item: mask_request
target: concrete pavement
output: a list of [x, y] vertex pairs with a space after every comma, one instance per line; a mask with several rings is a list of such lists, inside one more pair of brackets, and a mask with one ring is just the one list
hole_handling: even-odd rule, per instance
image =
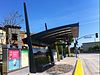
[[[100, 74], [99, 70], [100, 71], [99, 65], [100, 59], [99, 61], [99, 56], [100, 54], [78, 54], [78, 57], [81, 59], [83, 68], [84, 75], [99, 75]], [[31, 73], [29, 74], [29, 69], [27, 68], [25, 68], [23, 69], [9, 73], [8, 75], [28, 75], [28, 74], [31, 75], [58, 75], [56, 74], [49, 74], [45, 71], [41, 73], [34, 73], [36, 74]], [[74, 57], [67, 57], [65, 58], [59, 62], [54, 63], [57, 64], [66, 64], [73, 65], [74, 69], [75, 68], [75, 64], [77, 59]], [[72, 75], [72, 74], [74, 70], [73, 68], [71, 71], [67, 73], [59, 74], [60, 75]]]
[[25, 68], [15, 71], [8, 73], [8, 75], [28, 75], [29, 73], [29, 68], [27, 68], [29, 67]]
[[[8, 75], [29, 75], [27, 74], [32, 75], [52, 75], [54, 74], [49, 74], [45, 71], [41, 73], [37, 73], [33, 74], [34, 73], [29, 73], [29, 69], [27, 68], [25, 68], [23, 69], [9, 73]], [[54, 63], [57, 64], [68, 64], [73, 66], [74, 67], [75, 67], [76, 59], [75, 57], [67, 57], [65, 58], [59, 62]], [[60, 75], [72, 75], [74, 68], [69, 72], [68, 73], [58, 74]], [[55, 75], [56, 75], [56, 74], [55, 73]]]

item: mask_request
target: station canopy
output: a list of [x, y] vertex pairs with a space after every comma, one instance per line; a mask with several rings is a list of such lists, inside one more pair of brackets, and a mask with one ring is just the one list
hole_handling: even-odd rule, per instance
[[[69, 36], [73, 36], [73, 38], [77, 38], [79, 34], [79, 23], [72, 23], [74, 24], [65, 25], [50, 29], [44, 31], [31, 35], [31, 39], [33, 45], [34, 44], [40, 45], [38, 44], [42, 45], [46, 45], [55, 43], [57, 40], [66, 40], [64, 41], [69, 40], [67, 39], [71, 37]], [[23, 43], [27, 43], [26, 39], [27, 41], [27, 39], [26, 37], [23, 41], [25, 42]]]

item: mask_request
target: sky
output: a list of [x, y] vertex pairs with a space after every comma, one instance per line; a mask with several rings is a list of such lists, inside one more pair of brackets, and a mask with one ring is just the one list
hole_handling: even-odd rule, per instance
[[[10, 1], [6, 0], [0, 0], [0, 10], [1, 8], [0, 15], [0, 24], [9, 13], [17, 11], [22, 15], [22, 16], [24, 20], [24, 13], [23, 2], [26, 2], [28, 15], [29, 23], [30, 27], [30, 31], [34, 33], [37, 33], [45, 30], [45, 22], [47, 23], [48, 29], [49, 29], [60, 26], [70, 24], [79, 22], [79, 37], [81, 37], [85, 35], [98, 33], [99, 31], [99, 0], [8, 0]], [[95, 39], [95, 36], [92, 36], [92, 38], [86, 38], [88, 39], [84, 38], [80, 39], [78, 43], [80, 47], [82, 43], [98, 41], [98, 39]], [[25, 23], [21, 23], [20, 25], [22, 28], [22, 30], [25, 30]]]

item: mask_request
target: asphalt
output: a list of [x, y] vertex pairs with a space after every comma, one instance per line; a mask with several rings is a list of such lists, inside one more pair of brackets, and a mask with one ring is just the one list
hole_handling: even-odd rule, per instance
[[100, 59], [99, 58], [100, 54], [80, 54], [79, 56], [81, 59], [83, 67], [84, 75], [100, 75], [100, 67], [99, 69], [100, 65], [99, 66]]

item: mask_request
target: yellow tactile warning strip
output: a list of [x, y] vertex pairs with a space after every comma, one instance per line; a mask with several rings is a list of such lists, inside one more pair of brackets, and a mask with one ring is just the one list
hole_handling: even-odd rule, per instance
[[80, 58], [78, 58], [76, 65], [75, 72], [74, 70], [74, 75], [85, 75], [83, 73], [83, 69], [82, 62]]

